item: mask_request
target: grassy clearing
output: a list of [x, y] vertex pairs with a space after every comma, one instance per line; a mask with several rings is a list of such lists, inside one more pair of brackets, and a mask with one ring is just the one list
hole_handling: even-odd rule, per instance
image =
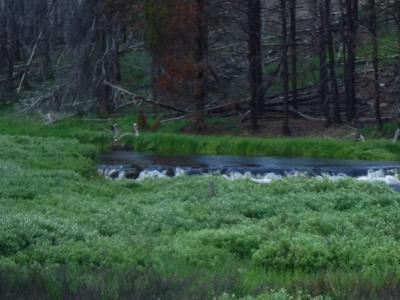
[[302, 178], [288, 179], [267, 185], [261, 185], [246, 181], [229, 182], [221, 178], [186, 178], [145, 181], [139, 184], [130, 181], [112, 182], [96, 176], [86, 176], [93, 172], [93, 147], [79, 144], [72, 140], [0, 135], [0, 299], [28, 298], [59, 299], [63, 297], [87, 299], [211, 299], [215, 297], [226, 299], [310, 299], [309, 295], [324, 295], [336, 299], [355, 299], [365, 295], [378, 298], [397, 297], [400, 292], [400, 230], [400, 196], [382, 184], [369, 184], [346, 180], [332, 182]]

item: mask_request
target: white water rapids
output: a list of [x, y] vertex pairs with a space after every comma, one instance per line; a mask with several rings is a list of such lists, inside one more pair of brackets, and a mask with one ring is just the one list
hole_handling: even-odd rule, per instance
[[400, 162], [380, 162], [352, 160], [307, 159], [299, 158], [255, 157], [225, 156], [171, 156], [136, 153], [123, 151], [121, 152], [113, 152], [102, 155], [98, 171], [101, 175], [115, 180], [128, 179], [140, 181], [150, 178], [172, 178], [182, 176], [220, 176], [230, 180], [248, 180], [262, 184], [267, 184], [288, 177], [299, 176], [336, 181], [340, 179], [349, 178], [365, 182], [384, 182], [400, 192]]
[[98, 169], [99, 174], [108, 178], [116, 180], [129, 179], [140, 181], [151, 178], [172, 178], [182, 176], [190, 176], [194, 175], [199, 176], [221, 176], [228, 180], [249, 180], [257, 183], [266, 184], [288, 177], [302, 176], [319, 179], [326, 179], [334, 181], [346, 178], [354, 178], [357, 180], [367, 182], [383, 182], [389, 185], [400, 185], [400, 181], [399, 177], [400, 169], [394, 169], [387, 170], [379, 169], [376, 170], [372, 169], [368, 170], [366, 175], [360, 176], [350, 176], [344, 173], [333, 174], [323, 173], [316, 175], [311, 175], [307, 172], [301, 172], [297, 171], [280, 174], [270, 172], [263, 174], [255, 174], [248, 171], [246, 172], [242, 172], [234, 171], [222, 173], [219, 171], [201, 172], [201, 171], [196, 172], [180, 167], [157, 170], [155, 169], [146, 169], [137, 173], [137, 176], [131, 176], [131, 171], [123, 166], [103, 166]]

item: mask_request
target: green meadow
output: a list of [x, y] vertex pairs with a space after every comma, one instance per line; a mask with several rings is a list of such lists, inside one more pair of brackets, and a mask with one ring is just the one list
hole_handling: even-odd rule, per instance
[[[396, 299], [400, 293], [400, 195], [383, 184], [363, 183], [348, 179], [336, 181], [290, 178], [264, 185], [246, 181], [229, 181], [223, 178], [187, 177], [172, 179], [150, 179], [143, 182], [107, 180], [96, 174], [96, 157], [112, 138], [103, 125], [86, 124], [83, 130], [77, 131], [74, 126], [82, 128], [83, 121], [71, 120], [46, 127], [33, 121], [2, 123], [0, 139], [0, 299], [298, 299], [353, 299], [357, 298]], [[194, 137], [162, 132], [146, 134], [131, 142], [137, 149], [163, 152], [294, 156], [377, 159], [398, 159], [398, 144], [380, 141], [365, 143], [336, 141], [282, 140], [212, 137]]]

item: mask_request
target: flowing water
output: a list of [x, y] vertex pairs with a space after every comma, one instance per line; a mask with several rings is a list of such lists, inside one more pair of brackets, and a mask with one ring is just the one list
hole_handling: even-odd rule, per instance
[[141, 180], [152, 177], [156, 178], [197, 175], [202, 176], [222, 176], [228, 179], [248, 179], [260, 183], [268, 183], [274, 180], [278, 180], [288, 176], [297, 176], [301, 175], [310, 177], [327, 178], [334, 180], [347, 177], [352, 177], [362, 181], [377, 181], [384, 182], [400, 192], [400, 162], [383, 162], [352, 160], [303, 159], [263, 157], [221, 156], [172, 156], [136, 153], [125, 151], [117, 151], [101, 155], [98, 172], [107, 177], [115, 179], [124, 179]]

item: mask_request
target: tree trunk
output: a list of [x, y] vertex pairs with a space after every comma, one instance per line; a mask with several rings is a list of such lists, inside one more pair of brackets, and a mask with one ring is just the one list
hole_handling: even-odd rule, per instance
[[394, 0], [394, 11], [395, 21], [397, 28], [397, 47], [399, 51], [398, 56], [397, 66], [396, 71], [398, 76], [400, 73], [400, 0]]
[[8, 67], [7, 84], [10, 89], [12, 88], [14, 77], [15, 54], [15, 17], [10, 8], [7, 18], [7, 53]]
[[282, 75], [284, 96], [283, 107], [284, 112], [282, 133], [285, 136], [290, 136], [289, 119], [289, 74], [288, 51], [288, 45], [287, 22], [287, 5], [286, 0], [280, 0], [281, 8], [280, 6], [281, 12], [281, 22], [282, 30], [281, 28], [282, 50], [282, 60], [283, 70]]
[[248, 16], [247, 20], [248, 24], [248, 48], [249, 70], [249, 85], [251, 93], [250, 105], [251, 115], [251, 128], [254, 132], [258, 130], [258, 114], [262, 113], [264, 104], [263, 87], [263, 80], [262, 59], [261, 55], [262, 51], [261, 44], [261, 5], [260, 0], [247, 0], [247, 10]]
[[373, 60], [374, 78], [375, 100], [375, 115], [378, 129], [382, 131], [383, 125], [380, 109], [380, 89], [379, 60], [378, 39], [377, 26], [377, 22], [376, 5], [375, 0], [369, 0], [370, 20], [370, 25], [369, 23], [370, 31], [372, 36]]
[[197, 7], [195, 25], [195, 44], [194, 59], [196, 67], [195, 82], [194, 91], [195, 111], [193, 121], [193, 126], [195, 131], [199, 132], [203, 131], [206, 127], [206, 113], [205, 109], [206, 87], [206, 65], [207, 37], [207, 31], [205, 21], [205, 0], [196, 0]]
[[38, 28], [39, 32], [43, 32], [43, 33], [38, 49], [38, 56], [40, 60], [40, 65], [41, 71], [43, 78], [47, 78], [51, 73], [51, 69], [52, 69], [51, 65], [50, 32], [50, 23], [49, 21], [51, 8], [48, 5], [48, 0], [40, 0], [37, 10], [38, 10], [38, 22], [39, 26]]
[[357, 34], [356, 26], [358, 2], [357, 0], [346, 0], [346, 25], [347, 37], [346, 41], [347, 51], [347, 68], [346, 72], [347, 76], [347, 90], [346, 94], [347, 98], [346, 100], [347, 106], [347, 115], [348, 121], [353, 121], [356, 117], [356, 61], [356, 32]]
[[297, 42], [296, 40], [297, 36], [296, 15], [296, 11], [297, 7], [296, 6], [297, 2], [296, 0], [292, 0], [291, 2], [290, 13], [290, 36], [291, 58], [291, 70], [292, 94], [292, 99], [293, 107], [296, 111], [298, 107], [298, 101], [297, 80]]
[[319, 90], [320, 101], [321, 109], [325, 117], [326, 121], [326, 127], [329, 127], [331, 125], [329, 104], [327, 94], [327, 80], [328, 76], [327, 65], [327, 59], [326, 26], [326, 14], [325, 9], [324, 0], [318, 0], [319, 22], [319, 73], [320, 77]]
[[330, 82], [330, 86], [331, 96], [333, 104], [333, 123], [341, 123], [340, 108], [339, 90], [338, 88], [336, 68], [335, 51], [334, 42], [332, 34], [331, 15], [331, 0], [325, 0], [325, 15], [326, 13], [325, 21], [325, 25], [327, 37], [326, 41], [329, 55], [329, 60]]

